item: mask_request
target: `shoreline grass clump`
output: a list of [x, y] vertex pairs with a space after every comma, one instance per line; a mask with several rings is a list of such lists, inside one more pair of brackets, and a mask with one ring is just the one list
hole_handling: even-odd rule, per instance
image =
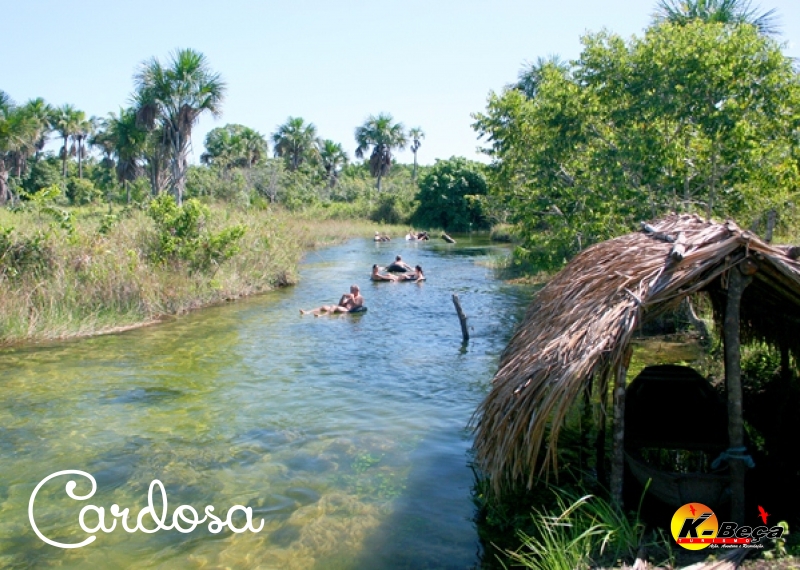
[[97, 334], [153, 322], [197, 308], [254, 294], [297, 282], [297, 265], [306, 251], [359, 235], [371, 235], [375, 225], [365, 221], [321, 219], [275, 209], [237, 209], [228, 205], [187, 201], [185, 207], [169, 206], [167, 199], [148, 208], [65, 208], [32, 204], [16, 211], [0, 210], [0, 341], [0, 345]]

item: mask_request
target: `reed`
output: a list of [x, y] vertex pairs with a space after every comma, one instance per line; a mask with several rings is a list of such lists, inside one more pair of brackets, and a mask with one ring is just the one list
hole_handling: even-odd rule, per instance
[[157, 230], [145, 211], [138, 209], [79, 209], [59, 210], [56, 215], [40, 209], [17, 211], [0, 210], [0, 339], [0, 345], [97, 334], [150, 323], [200, 307], [255, 294], [295, 283], [298, 278], [297, 266], [306, 251], [357, 236], [370, 237], [377, 228], [374, 223], [363, 220], [326, 219], [317, 212], [293, 214], [274, 209], [240, 209], [211, 203], [208, 219], [204, 223], [211, 233], [240, 223], [246, 230], [234, 256], [208, 270], [198, 271], [180, 260], [157, 262], [152, 256]]

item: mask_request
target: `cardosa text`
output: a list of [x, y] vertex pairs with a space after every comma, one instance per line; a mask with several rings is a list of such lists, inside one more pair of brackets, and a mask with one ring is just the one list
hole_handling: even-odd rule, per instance
[[[224, 521], [213, 514], [214, 506], [205, 506], [203, 519], [191, 505], [180, 505], [172, 513], [171, 524], [164, 524], [167, 519], [167, 495], [163, 485], [157, 478], [151, 482], [148, 492], [148, 505], [139, 512], [135, 526], [129, 527], [128, 522], [129, 508], [121, 510], [118, 504], [112, 504], [109, 510], [111, 517], [110, 526], [106, 526], [106, 512], [104, 508], [89, 504], [82, 508], [78, 517], [78, 522], [82, 530], [91, 535], [81, 542], [68, 544], [55, 541], [48, 538], [37, 527], [34, 514], [34, 504], [37, 493], [51, 479], [65, 475], [77, 475], [87, 478], [91, 483], [91, 491], [85, 495], [79, 495], [74, 492], [77, 485], [74, 480], [69, 480], [65, 487], [67, 495], [73, 500], [82, 501], [90, 499], [97, 491], [97, 482], [91, 474], [78, 470], [64, 470], [49, 475], [36, 486], [30, 498], [28, 512], [31, 525], [37, 536], [47, 544], [63, 549], [80, 548], [93, 542], [97, 538], [94, 534], [101, 530], [107, 534], [115, 530], [118, 518], [124, 530], [129, 533], [141, 532], [150, 534], [163, 530], [176, 530], [182, 533], [190, 533], [198, 526], [208, 521], [208, 531], [216, 535], [227, 527], [234, 533], [242, 533], [248, 530], [254, 533], [261, 531], [265, 525], [262, 518], [258, 528], [253, 527], [252, 508], [239, 505], [235, 505], [230, 508]], [[239, 528], [233, 524], [232, 517], [237, 510], [245, 514], [246, 522], [244, 526]], [[97, 514], [98, 520], [96, 527], [88, 527], [85, 521], [86, 513], [92, 511]], [[161, 497], [161, 510], [159, 515], [154, 507], [153, 496], [155, 487], [158, 487]], [[145, 517], [150, 517], [155, 525], [153, 529], [145, 526]]]

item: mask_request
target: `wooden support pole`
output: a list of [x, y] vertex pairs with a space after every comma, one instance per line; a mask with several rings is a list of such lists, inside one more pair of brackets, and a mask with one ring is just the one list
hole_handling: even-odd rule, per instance
[[613, 394], [614, 408], [612, 440], [612, 454], [610, 484], [610, 489], [612, 501], [619, 508], [623, 508], [624, 452], [624, 426], [626, 383], [627, 372], [632, 352], [629, 348], [617, 368]]
[[[744, 447], [744, 433], [742, 409], [742, 399], [740, 337], [740, 311], [742, 294], [752, 279], [751, 275], [745, 276], [737, 267], [728, 271], [728, 284], [723, 333], [726, 385], [727, 395], [728, 425], [729, 445], [731, 449]], [[729, 462], [731, 478], [731, 514], [733, 521], [743, 525], [745, 521], [745, 463], [742, 459], [732, 458]]]
[[785, 341], [780, 345], [781, 373], [780, 377], [783, 384], [782, 389], [787, 389], [791, 383], [792, 373], [790, 365], [790, 357], [789, 348]]
[[452, 298], [454, 304], [460, 321], [462, 333], [463, 342], [468, 342], [469, 338], [469, 333], [467, 323], [467, 318], [462, 309], [458, 296], [453, 293]]
[[606, 438], [609, 403], [608, 384], [608, 379], [606, 375], [597, 382], [596, 399], [598, 403], [597, 416], [598, 425], [595, 443], [596, 462], [597, 480], [603, 485], [608, 485], [608, 480], [606, 466]]

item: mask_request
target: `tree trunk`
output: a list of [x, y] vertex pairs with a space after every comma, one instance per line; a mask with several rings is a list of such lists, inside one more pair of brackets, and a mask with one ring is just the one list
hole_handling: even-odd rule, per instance
[[173, 180], [173, 185], [175, 190], [177, 206], [181, 206], [182, 204], [185, 185], [186, 163], [187, 163], [186, 156], [188, 152], [187, 143], [183, 138], [179, 132], [175, 134], [174, 149], [174, 154], [172, 162]]
[[68, 147], [68, 136], [65, 136], [64, 139], [63, 153], [62, 162], [62, 175], [65, 179], [67, 176], [67, 169]]
[[1, 158], [0, 160], [0, 205], [4, 205], [10, 198], [10, 193], [8, 181], [8, 172], [5, 168]]
[[78, 163], [79, 175], [79, 179], [82, 179], [82, 161], [83, 141], [83, 137], [79, 137], [78, 142]]
[[416, 182], [417, 170], [417, 153], [418, 152], [414, 151], [414, 161], [413, 165], [412, 182]]
[[773, 235], [774, 228], [776, 224], [777, 218], [777, 211], [773, 208], [768, 211], [767, 215], [767, 219], [766, 230], [764, 238], [765, 242], [771, 243]]
[[[726, 387], [727, 393], [729, 449], [744, 448], [744, 432], [742, 412], [742, 400], [740, 338], [740, 311], [742, 294], [753, 277], [744, 275], [737, 267], [728, 271], [728, 285], [723, 334], [724, 346]], [[745, 521], [745, 463], [740, 459], [729, 459], [731, 479], [731, 514], [733, 521], [743, 525]]]

